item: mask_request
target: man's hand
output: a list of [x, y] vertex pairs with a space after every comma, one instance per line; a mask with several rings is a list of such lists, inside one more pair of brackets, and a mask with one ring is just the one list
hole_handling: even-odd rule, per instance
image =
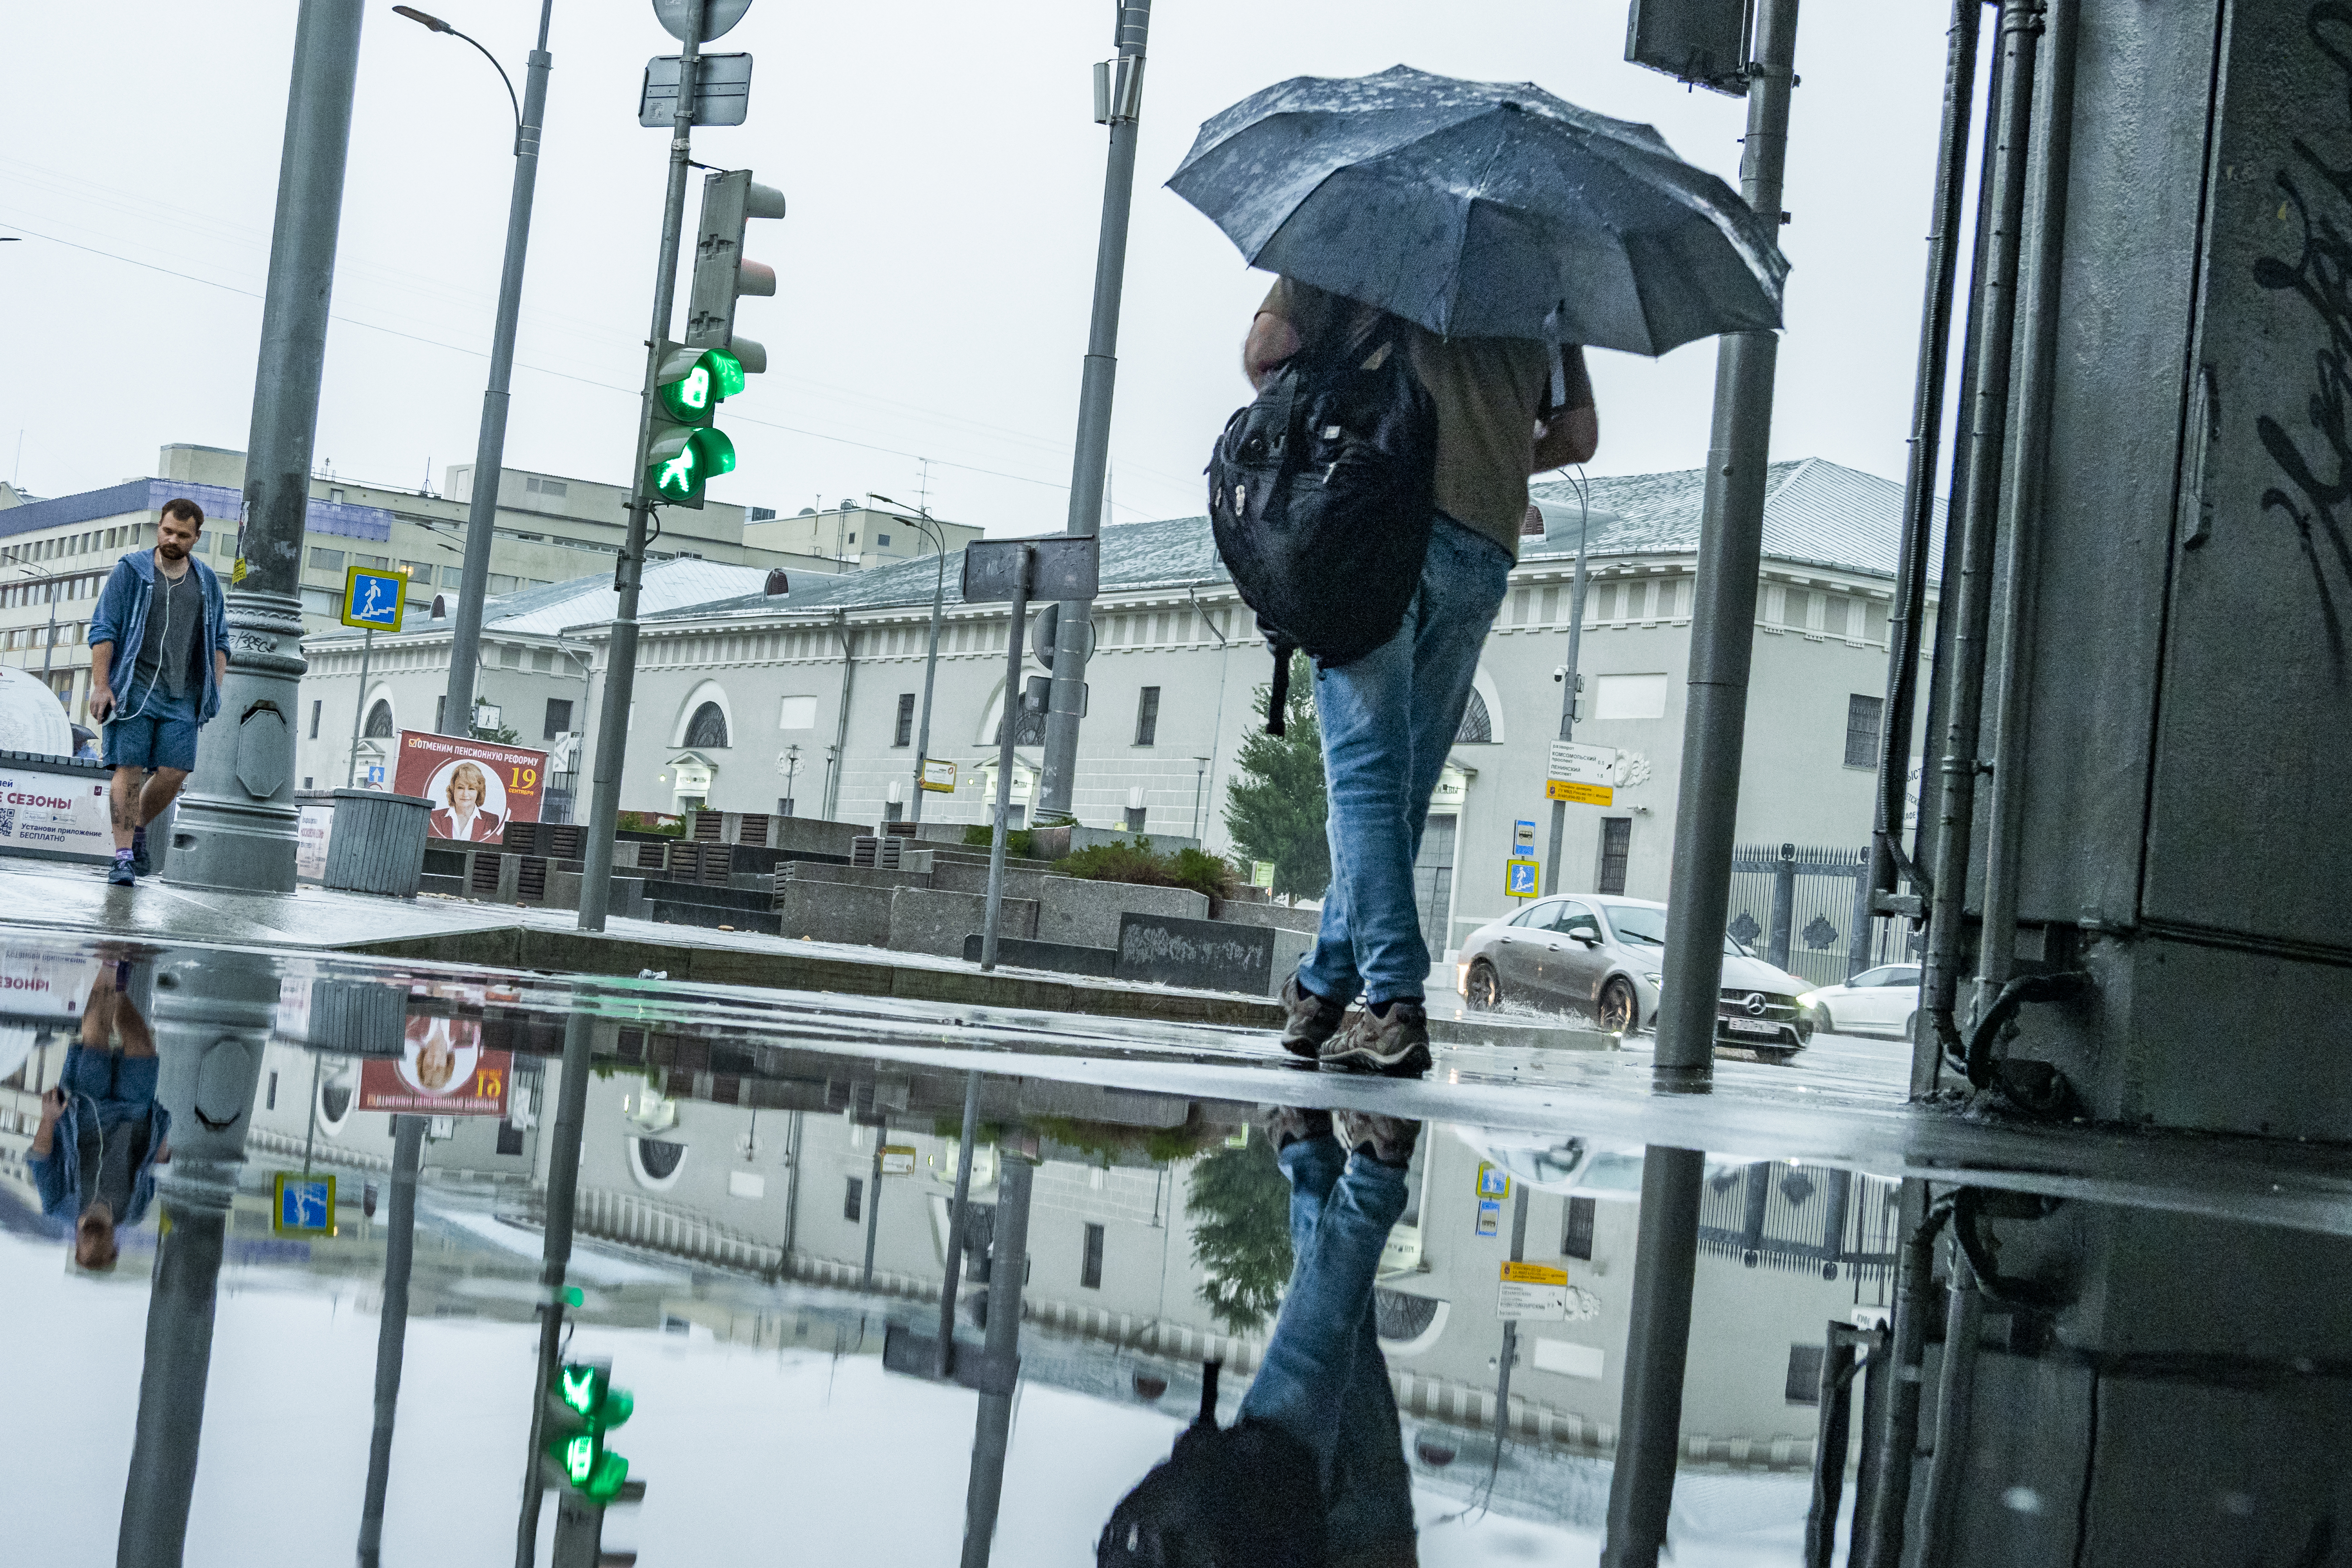
[[95, 681], [91, 688], [89, 700], [89, 710], [93, 719], [102, 725], [107, 721], [115, 706], [115, 699], [109, 686]]
[[1562, 410], [1537, 427], [1530, 472], [1538, 473], [1587, 462], [1594, 455], [1598, 445], [1598, 409], [1588, 406]]
[[50, 1154], [54, 1144], [54, 1130], [68, 1103], [61, 1089], [54, 1086], [42, 1095], [38, 1127], [28, 1152], [31, 1157], [45, 1158]]

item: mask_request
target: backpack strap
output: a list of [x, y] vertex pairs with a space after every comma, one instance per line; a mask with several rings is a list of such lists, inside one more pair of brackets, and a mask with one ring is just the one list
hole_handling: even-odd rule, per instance
[[1291, 663], [1297, 646], [1278, 637], [1270, 644], [1276, 668], [1270, 683], [1265, 733], [1277, 737], [1286, 734], [1285, 718], [1289, 689]]

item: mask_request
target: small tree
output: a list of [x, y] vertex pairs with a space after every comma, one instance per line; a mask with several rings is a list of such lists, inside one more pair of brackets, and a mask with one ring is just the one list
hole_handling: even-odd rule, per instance
[[1245, 1147], [1216, 1149], [1193, 1165], [1188, 1186], [1188, 1205], [1194, 1219], [1193, 1257], [1206, 1275], [1199, 1293], [1213, 1317], [1230, 1332], [1246, 1334], [1272, 1317], [1293, 1266], [1288, 1227], [1289, 1191], [1269, 1142], [1254, 1131]]
[[[1314, 705], [1312, 664], [1304, 655], [1295, 655], [1283, 736], [1272, 736], [1256, 728], [1244, 739], [1236, 755], [1241, 774], [1228, 785], [1225, 820], [1235, 847], [1249, 859], [1270, 861], [1275, 867], [1274, 892], [1308, 900], [1320, 897], [1329, 884], [1330, 868], [1327, 833], [1328, 799], [1318, 721]], [[1262, 721], [1270, 699], [1270, 686], [1256, 688], [1256, 710]]]

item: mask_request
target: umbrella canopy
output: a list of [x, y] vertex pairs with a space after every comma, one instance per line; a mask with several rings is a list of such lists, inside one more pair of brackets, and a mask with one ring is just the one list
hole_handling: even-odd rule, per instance
[[1381, 307], [1444, 336], [1531, 338], [1654, 354], [1719, 331], [1778, 329], [1787, 263], [1769, 226], [1725, 182], [1680, 160], [1653, 128], [1591, 113], [1527, 84], [1472, 83], [1402, 67], [1352, 79], [1299, 77], [1263, 90], [1207, 121], [1169, 185], [1220, 226], [1251, 264]]

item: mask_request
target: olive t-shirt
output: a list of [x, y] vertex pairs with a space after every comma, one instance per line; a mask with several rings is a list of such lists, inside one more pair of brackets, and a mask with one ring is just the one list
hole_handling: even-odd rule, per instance
[[[1522, 523], [1528, 505], [1528, 485], [1537, 424], [1550, 409], [1551, 351], [1538, 341], [1503, 338], [1445, 338], [1407, 322], [1408, 348], [1414, 372], [1430, 394], [1437, 412], [1435, 499], [1439, 510], [1498, 543], [1516, 559]], [[1281, 277], [1259, 309], [1289, 322], [1304, 342], [1314, 342], [1332, 330], [1343, 330], [1364, 307], [1318, 288]], [[1564, 409], [1591, 406], [1594, 396], [1580, 354], [1568, 354]]]

